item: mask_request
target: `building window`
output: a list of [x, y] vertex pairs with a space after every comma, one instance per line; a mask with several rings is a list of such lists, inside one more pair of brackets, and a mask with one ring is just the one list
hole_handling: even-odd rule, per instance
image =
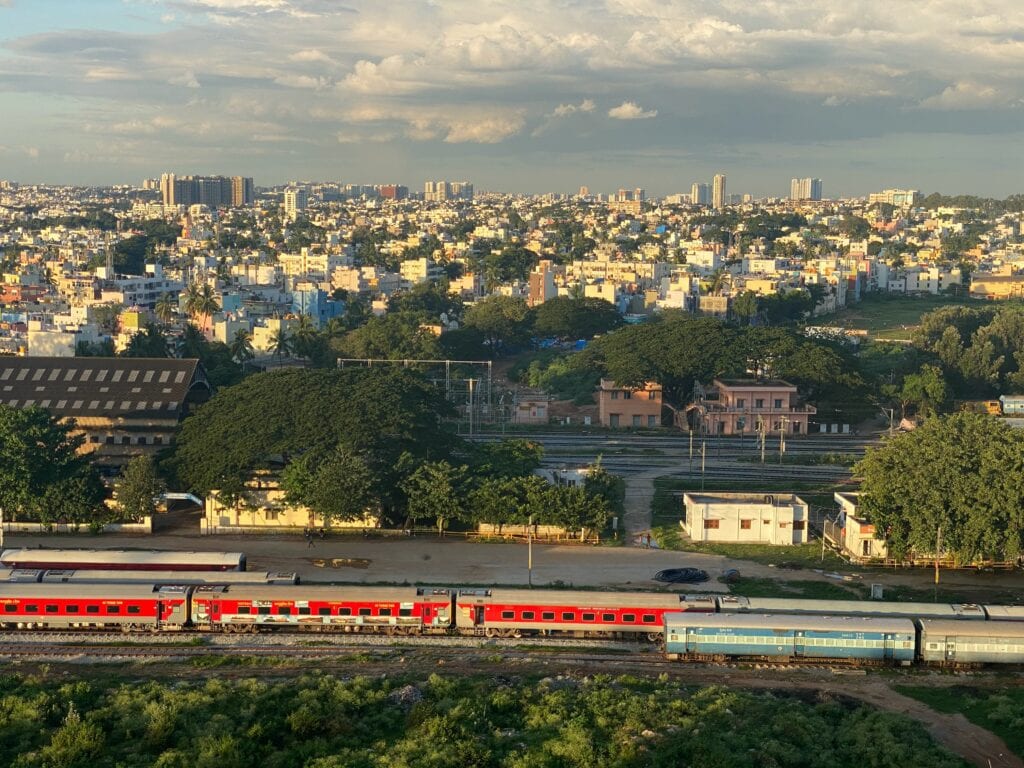
[[789, 522], [785, 521], [780, 521], [779, 523], [779, 527], [784, 529], [789, 527]]
[[740, 408], [744, 408], [745, 406], [745, 398], [738, 398], [736, 401], [736, 407]]
[[652, 415], [649, 415], [647, 419], [647, 426], [649, 427], [653, 427], [657, 426], [656, 423], [656, 416]]
[[704, 519], [704, 529], [718, 529], [720, 521], [717, 519]]
[[804, 530], [805, 526], [805, 521], [801, 520], [793, 521], [793, 530]]
[[651, 400], [655, 400], [657, 399], [656, 394], [657, 396], [657, 392], [654, 390], [650, 390], [648, 393], [648, 399]]
[[619, 398], [619, 392], [614, 390], [612, 391], [611, 392], [611, 399], [614, 400], [618, 400]]
[[628, 391], [624, 391], [623, 394], [623, 399], [632, 399], [632, 392]]
[[744, 519], [740, 521], [740, 526], [741, 530], [750, 530], [752, 527], [752, 519]]
[[609, 419], [609, 425], [614, 428], [620, 427], [619, 421], [620, 422], [620, 414], [610, 414]]
[[641, 416], [635, 414], [632, 418], [632, 427], [641, 427]]
[[764, 399], [755, 399], [755, 407], [759, 409], [765, 408], [764, 407]]
[[774, 408], [779, 409], [783, 407], [783, 403], [782, 399], [775, 399], [774, 402]]

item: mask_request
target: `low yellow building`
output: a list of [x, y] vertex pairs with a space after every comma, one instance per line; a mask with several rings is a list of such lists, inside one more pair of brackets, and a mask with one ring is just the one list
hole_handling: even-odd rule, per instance
[[276, 479], [263, 476], [252, 479], [248, 484], [244, 499], [236, 504], [222, 503], [216, 490], [209, 493], [204, 503], [204, 515], [201, 525], [201, 534], [230, 534], [273, 531], [294, 532], [310, 528], [367, 530], [379, 528], [380, 518], [368, 513], [360, 520], [333, 520], [326, 522], [323, 516], [301, 505], [289, 504]]

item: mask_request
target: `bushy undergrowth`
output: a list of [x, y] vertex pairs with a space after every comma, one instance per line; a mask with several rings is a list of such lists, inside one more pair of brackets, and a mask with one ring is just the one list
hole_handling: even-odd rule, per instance
[[535, 768], [662, 767], [733, 768], [776, 766], [905, 768], [910, 765], [944, 768], [964, 765], [931, 742], [921, 727], [904, 718], [833, 699], [808, 699], [719, 688], [685, 689], [674, 681], [616, 678], [522, 680], [431, 676], [425, 680], [359, 677], [349, 679], [313, 674], [281, 681], [211, 679], [205, 682], [57, 682], [13, 675], [0, 679], [0, 765], [19, 767], [90, 768], [152, 766], [160, 768], [343, 768], [465, 767]]

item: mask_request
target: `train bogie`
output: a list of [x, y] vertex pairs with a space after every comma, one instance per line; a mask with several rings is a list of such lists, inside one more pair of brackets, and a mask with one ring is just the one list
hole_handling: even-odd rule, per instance
[[921, 620], [920, 657], [924, 662], [944, 665], [1005, 664], [1024, 664], [1024, 624], [1014, 621], [988, 621], [982, 624], [966, 624], [958, 622]]
[[665, 652], [671, 658], [733, 658], [842, 661], [910, 664], [914, 659], [915, 633], [913, 622], [905, 619], [774, 614], [718, 615], [670, 614], [665, 617]]
[[229, 631], [281, 628], [293, 628], [350, 632], [381, 632], [395, 634], [416, 634], [427, 631], [447, 631], [451, 622], [451, 595], [445, 590], [420, 590], [400, 587], [392, 588], [371, 587], [367, 588], [320, 585], [258, 587], [247, 585], [205, 585], [196, 588], [192, 596], [191, 623], [198, 629]]
[[607, 593], [572, 591], [474, 589], [458, 591], [455, 598], [455, 624], [460, 633], [492, 636], [567, 635], [582, 637], [646, 637], [653, 640], [660, 639], [664, 614], [687, 610], [710, 612], [714, 610], [714, 600], [685, 597], [674, 593]]

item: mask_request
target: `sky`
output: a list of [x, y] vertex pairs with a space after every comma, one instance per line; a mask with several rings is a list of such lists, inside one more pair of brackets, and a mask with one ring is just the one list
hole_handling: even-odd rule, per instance
[[1024, 191], [1024, 2], [1017, 0], [285, 0], [0, 0], [0, 177], [27, 183], [137, 183], [162, 172], [253, 175], [258, 186], [301, 180], [405, 184], [420, 191], [426, 179], [470, 180], [478, 190], [537, 193], [645, 187], [651, 196], [689, 191], [691, 184], [725, 172], [730, 193], [787, 196], [790, 177], [821, 177], [826, 197], [853, 196], [891, 187], [1002, 197]]

